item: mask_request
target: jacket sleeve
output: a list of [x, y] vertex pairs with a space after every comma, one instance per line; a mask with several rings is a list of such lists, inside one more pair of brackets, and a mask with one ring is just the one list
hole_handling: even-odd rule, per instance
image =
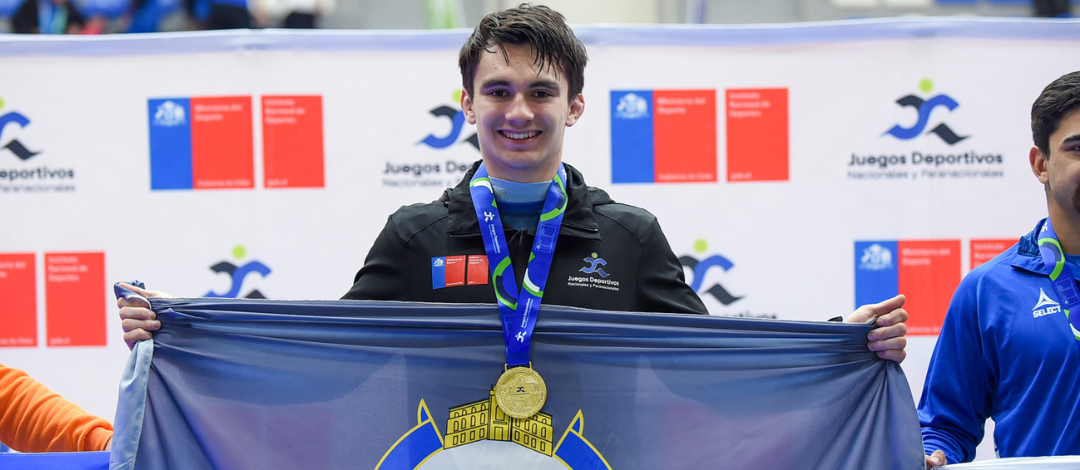
[[980, 324], [980, 305], [978, 292], [980, 276], [969, 275], [963, 279], [950, 304], [930, 362], [918, 410], [926, 455], [941, 449], [950, 463], [970, 462], [974, 457], [976, 447], [983, 437], [985, 420], [989, 417], [993, 404], [993, 369], [987, 365], [986, 357], [994, 351], [985, 351]]
[[20, 370], [0, 364], [0, 441], [19, 452], [55, 452], [98, 451], [105, 450], [113, 435], [113, 427], [107, 420], [88, 413], [78, 406], [55, 393]]
[[697, 293], [686, 283], [682, 265], [671, 249], [668, 242], [657, 221], [654, 217], [651, 227], [644, 237], [642, 257], [637, 282], [638, 287], [637, 302], [640, 312], [709, 314]]
[[393, 300], [406, 301], [411, 300], [411, 281], [405, 249], [405, 240], [401, 237], [396, 223], [394, 219], [395, 215], [391, 215], [388, 219], [387, 224], [377, 238], [369, 252], [364, 264], [356, 274], [351, 289], [341, 298], [351, 300]]

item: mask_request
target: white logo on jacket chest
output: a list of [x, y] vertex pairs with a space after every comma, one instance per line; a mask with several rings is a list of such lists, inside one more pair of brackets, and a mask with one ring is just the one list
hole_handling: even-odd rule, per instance
[[1049, 298], [1045, 293], [1041, 287], [1040, 289], [1040, 294], [1037, 303], [1033, 308], [1033, 317], [1035, 318], [1061, 312], [1061, 308], [1059, 303]]
[[620, 281], [613, 279], [608, 279], [611, 275], [602, 268], [607, 265], [607, 261], [600, 257], [594, 252], [588, 257], [582, 258], [586, 265], [577, 271], [587, 275], [569, 275], [567, 282], [567, 286], [596, 288], [613, 291], [620, 292]]

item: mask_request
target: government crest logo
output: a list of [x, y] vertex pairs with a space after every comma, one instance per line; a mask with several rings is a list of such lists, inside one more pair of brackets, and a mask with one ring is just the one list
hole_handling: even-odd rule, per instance
[[649, 111], [648, 109], [649, 105], [648, 101], [642, 97], [632, 92], [630, 92], [620, 97], [616, 109], [615, 116], [624, 119], [640, 119], [646, 117]]
[[167, 100], [158, 105], [152, 124], [157, 126], [174, 127], [187, 124], [186, 112], [184, 107], [171, 100]]
[[860, 260], [860, 269], [875, 271], [890, 269], [893, 267], [893, 255], [891, 250], [879, 244], [875, 243], [863, 250], [863, 255]]

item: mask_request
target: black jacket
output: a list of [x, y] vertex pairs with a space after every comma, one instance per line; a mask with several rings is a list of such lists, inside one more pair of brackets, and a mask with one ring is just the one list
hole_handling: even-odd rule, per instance
[[[11, 19], [12, 26], [12, 30], [17, 33], [27, 34], [40, 33], [39, 18], [39, 6], [37, 0], [25, 0], [13, 15]], [[63, 5], [67, 13], [67, 22], [66, 27], [76, 26], [80, 29], [84, 26], [85, 20], [74, 6], [71, 0]]]
[[[542, 302], [546, 305], [560, 305], [602, 310], [678, 313], [708, 313], [699, 297], [684, 281], [683, 268], [671, 249], [655, 217], [643, 209], [614, 202], [603, 190], [587, 187], [580, 172], [566, 164], [568, 205], [564, 216]], [[480, 265], [470, 265], [465, 284], [433, 289], [433, 272], [462, 270], [462, 259], [450, 264], [439, 257], [486, 255], [468, 184], [479, 165], [477, 161], [457, 187], [447, 190], [440, 199], [431, 203], [405, 206], [390, 216], [344, 299], [417, 301], [455, 303], [496, 303], [489, 272], [480, 273]], [[512, 230], [505, 231], [516, 279], [520, 286], [536, 230]], [[461, 276], [446, 276], [452, 281]]]

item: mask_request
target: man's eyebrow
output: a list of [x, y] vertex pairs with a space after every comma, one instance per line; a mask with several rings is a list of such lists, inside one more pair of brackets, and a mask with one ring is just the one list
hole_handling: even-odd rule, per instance
[[555, 81], [549, 80], [537, 80], [532, 83], [530, 87], [539, 87], [557, 89], [559, 88], [559, 83]]
[[493, 79], [485, 81], [481, 84], [481, 88], [488, 88], [502, 86], [509, 86], [509, 80], [499, 79]]
[[[552, 80], [537, 80], [529, 84], [529, 88], [543, 88], [555, 90], [559, 90], [559, 83]], [[511, 85], [509, 80], [501, 79], [491, 79], [481, 83], [480, 88], [485, 89], [496, 87], [506, 87]]]
[[1062, 142], [1063, 145], [1071, 144], [1076, 142], [1080, 142], [1080, 132], [1078, 132], [1066, 137]]

